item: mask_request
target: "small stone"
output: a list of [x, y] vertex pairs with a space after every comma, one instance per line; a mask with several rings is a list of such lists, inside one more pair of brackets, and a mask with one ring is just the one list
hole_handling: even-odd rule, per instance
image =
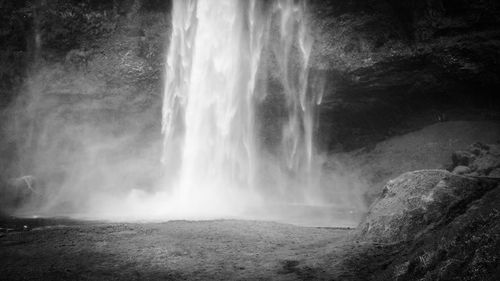
[[490, 150], [490, 146], [479, 142], [473, 144], [469, 147], [469, 151], [470, 151], [476, 156], [480, 156], [486, 154]]
[[453, 167], [460, 166], [468, 166], [473, 162], [475, 158], [474, 154], [471, 153], [467, 151], [457, 151], [452, 154]]
[[465, 166], [459, 166], [455, 167], [452, 173], [459, 175], [462, 175], [467, 174], [471, 172], [471, 169], [469, 167]]

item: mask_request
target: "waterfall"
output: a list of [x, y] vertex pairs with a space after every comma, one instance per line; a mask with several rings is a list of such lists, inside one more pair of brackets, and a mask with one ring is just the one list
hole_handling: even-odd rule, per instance
[[[249, 202], [262, 199], [266, 192], [258, 186], [259, 176], [264, 162], [272, 161], [264, 156], [265, 148], [259, 139], [258, 130], [259, 126], [256, 107], [268, 95], [283, 95], [283, 110], [286, 114], [281, 125], [281, 144], [274, 152], [278, 168], [303, 179], [310, 177], [315, 153], [314, 142], [315, 107], [322, 98], [308, 91], [309, 62], [312, 46], [312, 39], [308, 30], [304, 1], [282, 0], [273, 1], [251, 0], [173, 0], [172, 29], [167, 59], [162, 126], [164, 141], [162, 161], [176, 179], [172, 181], [174, 197], [184, 205], [197, 208], [201, 210], [226, 208], [231, 212]], [[281, 82], [282, 93], [266, 93], [267, 74]], [[306, 186], [310, 180], [301, 181]]]

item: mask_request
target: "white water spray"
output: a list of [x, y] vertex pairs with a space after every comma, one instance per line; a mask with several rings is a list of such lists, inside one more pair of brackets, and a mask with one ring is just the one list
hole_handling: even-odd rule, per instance
[[[98, 89], [80, 71], [63, 74], [46, 66], [30, 79], [29, 89], [13, 108], [14, 116], [23, 122], [13, 122], [14, 134], [21, 143], [23, 166], [34, 182], [14, 181], [15, 186], [24, 186], [35, 195], [16, 209], [17, 215], [68, 216], [79, 218], [121, 220], [146, 220], [240, 218], [273, 220], [310, 225], [356, 225], [355, 212], [363, 208], [360, 189], [365, 186], [354, 174], [339, 168], [322, 170], [324, 157], [319, 157], [314, 146], [317, 106], [322, 101], [321, 80], [310, 73], [309, 67], [313, 41], [309, 32], [305, 0], [173, 0], [172, 31], [168, 50], [163, 109], [163, 140], [155, 135], [144, 136], [144, 124], [155, 124], [156, 111], [106, 119], [107, 105], [93, 100], [68, 103], [66, 94], [53, 96], [61, 87], [66, 91], [67, 85], [51, 88], [60, 79], [71, 80], [82, 75], [82, 85], [70, 86], [71, 93]], [[34, 130], [25, 134], [24, 122], [32, 122]], [[163, 143], [162, 166], [156, 163]], [[26, 142], [26, 135], [34, 136]]]
[[[177, 204], [193, 212], [212, 213], [216, 215], [236, 215], [245, 208], [260, 203], [269, 191], [263, 190], [259, 180], [260, 171], [269, 166], [269, 158], [264, 157], [263, 148], [258, 138], [258, 128], [256, 107], [265, 95], [284, 95], [285, 102], [282, 106], [287, 115], [282, 125], [280, 148], [275, 153], [277, 171], [288, 171], [288, 175], [300, 179], [304, 195], [310, 187], [315, 152], [313, 139], [314, 131], [314, 107], [322, 99], [308, 92], [309, 60], [312, 47], [312, 39], [308, 32], [304, 1], [280, 0], [270, 4], [264, 1], [206, 0], [174, 0], [173, 5], [172, 32], [167, 62], [166, 80], [163, 110], [164, 153], [163, 161], [168, 168], [177, 171], [173, 195]], [[271, 70], [272, 62], [262, 60], [273, 58], [284, 93], [265, 93], [260, 83], [268, 83], [261, 76]], [[269, 187], [287, 193], [286, 186]], [[273, 49], [272, 55], [263, 56], [268, 49]], [[287, 183], [278, 181], [281, 186]]]

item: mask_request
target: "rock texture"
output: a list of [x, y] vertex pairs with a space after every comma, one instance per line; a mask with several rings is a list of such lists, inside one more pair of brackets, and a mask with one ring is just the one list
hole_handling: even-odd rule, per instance
[[384, 242], [392, 242], [413, 239], [434, 228], [440, 224], [444, 224], [452, 216], [455, 209], [480, 197], [485, 193], [495, 187], [496, 183], [490, 183], [471, 178], [455, 175], [443, 170], [424, 170], [406, 173], [388, 182], [384, 188], [381, 198], [373, 204], [359, 229], [364, 237]]
[[500, 170], [500, 145], [496, 144], [492, 145], [488, 145], [480, 143], [476, 143], [471, 145], [468, 150], [463, 150], [454, 152], [452, 158], [453, 163], [451, 169], [454, 173], [472, 176], [488, 177], [493, 179], [496, 178], [500, 179], [499, 168]]
[[401, 132], [448, 120], [481, 119], [498, 119], [498, 97], [500, 66], [499, 38], [500, 34], [500, 4], [494, 1], [451, 1], [447, 0], [415, 1], [372, 0], [326, 1], [313, 0], [309, 2], [313, 20], [312, 26], [315, 33], [314, 66], [326, 76], [325, 98], [321, 111], [321, 123], [322, 128], [321, 143], [329, 149], [349, 150], [379, 141]]
[[[324, 102], [320, 108], [319, 141], [323, 149], [341, 151], [363, 147], [402, 133], [412, 131], [427, 125], [448, 120], [498, 120], [498, 100], [500, 59], [499, 36], [500, 10], [497, 1], [442, 0], [420, 1], [369, 0], [329, 1], [309, 0], [308, 4], [312, 32], [315, 40], [311, 63], [314, 73], [324, 78]], [[18, 96], [27, 92], [47, 100], [48, 105], [40, 115], [55, 111], [56, 100], [63, 100], [65, 115], [99, 116], [101, 120], [120, 119], [131, 112], [143, 111], [156, 105], [151, 114], [156, 118], [161, 104], [161, 76], [169, 29], [170, 1], [147, 0], [59, 1], [5, 1], [0, 4], [0, 47], [4, 50], [0, 56], [0, 108], [4, 109], [16, 101]], [[0, 169], [5, 170], [14, 157], [10, 155], [16, 150], [15, 139], [0, 139], [3, 148], [0, 152], [7, 163], [0, 161]], [[92, 113], [71, 111], [82, 102], [95, 105]], [[42, 23], [39, 27], [42, 43], [38, 51], [34, 43], [37, 19]], [[43, 75], [31, 69], [35, 53], [39, 53], [37, 65], [41, 65]], [[279, 98], [269, 95], [268, 103], [279, 102]], [[12, 113], [3, 111], [1, 118], [6, 121]], [[158, 128], [160, 124], [148, 122], [147, 126]], [[268, 106], [274, 118], [276, 109]], [[37, 3], [46, 5], [42, 10]]]
[[498, 265], [500, 261], [500, 213], [498, 209], [500, 202], [500, 187], [497, 186], [479, 198], [465, 204], [460, 204], [447, 215], [447, 219], [435, 227], [408, 241], [397, 243], [372, 243], [360, 256], [365, 266], [360, 266], [359, 262], [349, 265], [359, 269], [358, 275], [353, 280], [440, 280], [470, 280], [495, 281], [500, 279], [500, 269]]
[[[158, 164], [160, 131], [162, 73], [169, 29], [169, 1], [143, 0], [93, 1], [21, 1], [0, 3], [2, 22], [7, 21], [3, 28], [9, 27], [17, 33], [0, 33], [0, 45], [5, 52], [1, 57], [10, 63], [0, 65], [0, 131], [0, 177], [3, 181], [32, 174], [37, 176], [41, 186], [63, 186], [69, 181], [82, 183], [80, 196], [86, 196], [85, 186], [95, 185], [99, 178], [124, 178], [132, 174], [138, 175], [139, 181], [125, 180], [135, 187], [149, 186], [160, 168]], [[78, 175], [98, 163], [104, 168], [96, 174], [84, 176]], [[36, 49], [32, 42], [36, 31], [41, 39], [37, 58], [32, 57]], [[32, 30], [36, 20], [40, 21], [39, 30]], [[111, 174], [105, 171], [111, 168], [122, 173]], [[3, 87], [9, 81], [11, 88]]]
[[405, 251], [398, 256], [399, 261], [394, 261], [387, 272], [392, 275], [394, 280], [498, 280], [500, 276], [500, 270], [498, 266], [500, 262], [500, 213], [498, 209], [500, 202], [500, 188], [497, 187], [480, 198], [467, 205], [463, 205], [455, 210], [455, 218], [435, 231], [426, 234], [412, 242]]
[[454, 174], [444, 170], [425, 170], [406, 173], [395, 179], [388, 182], [381, 197], [373, 204], [357, 232], [360, 239], [383, 243], [376, 247], [382, 249], [375, 256], [388, 254], [383, 249], [391, 249], [391, 254], [382, 268], [372, 274], [371, 280], [498, 280], [500, 273], [498, 265], [500, 261], [500, 213], [500, 180], [494, 176], [498, 168], [498, 146], [476, 143], [467, 150], [455, 152], [452, 157]]

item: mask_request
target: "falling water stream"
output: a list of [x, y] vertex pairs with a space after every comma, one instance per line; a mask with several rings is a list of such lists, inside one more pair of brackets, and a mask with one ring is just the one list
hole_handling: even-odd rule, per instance
[[[133, 150], [137, 132], [130, 128], [120, 138], [99, 133], [95, 124], [68, 125], [61, 128], [56, 124], [66, 124], [63, 119], [57, 119], [52, 131], [45, 131], [46, 136], [53, 136], [51, 142], [40, 138], [39, 147], [45, 143], [57, 145], [67, 138], [82, 145], [80, 149], [63, 153], [56, 147], [38, 158], [41, 179], [46, 179], [44, 193], [18, 211], [18, 215], [67, 216], [90, 219], [131, 220], [210, 219], [219, 218], [262, 219], [310, 225], [353, 226], [357, 221], [356, 212], [364, 207], [360, 195], [361, 180], [339, 169], [335, 171], [323, 164], [327, 157], [321, 157], [314, 146], [317, 123], [317, 107], [322, 101], [321, 80], [309, 70], [313, 41], [309, 28], [306, 0], [173, 0], [171, 29], [166, 62], [162, 124], [163, 140], [156, 140], [139, 156], [127, 150]], [[46, 166], [54, 159], [53, 154], [72, 161], [69, 166]], [[159, 146], [162, 146], [161, 167], [157, 166]], [[61, 168], [65, 177], [53, 176], [52, 170], [58, 173]]]
[[[163, 110], [164, 151], [162, 160], [167, 168], [176, 171], [172, 184], [174, 201], [185, 210], [220, 215], [234, 214], [265, 199], [268, 194], [292, 193], [289, 179], [277, 179], [286, 176], [299, 182], [301, 191], [293, 193], [298, 194], [294, 201], [307, 204], [308, 192], [313, 182], [315, 106], [321, 102], [321, 96], [308, 92], [309, 62], [312, 46], [312, 39], [309, 33], [305, 11], [305, 1], [281, 0], [274, 1], [200, 0], [175, 0], [173, 4], [172, 31], [168, 55]], [[266, 156], [265, 148], [259, 137], [259, 121], [257, 108], [268, 95], [283, 95], [281, 111], [285, 113], [280, 124], [280, 145], [272, 151], [273, 157]], [[279, 81], [282, 89], [281, 93], [268, 93], [266, 84], [270, 78]], [[274, 186], [262, 184], [262, 173], [272, 173], [266, 168], [274, 166]]]

